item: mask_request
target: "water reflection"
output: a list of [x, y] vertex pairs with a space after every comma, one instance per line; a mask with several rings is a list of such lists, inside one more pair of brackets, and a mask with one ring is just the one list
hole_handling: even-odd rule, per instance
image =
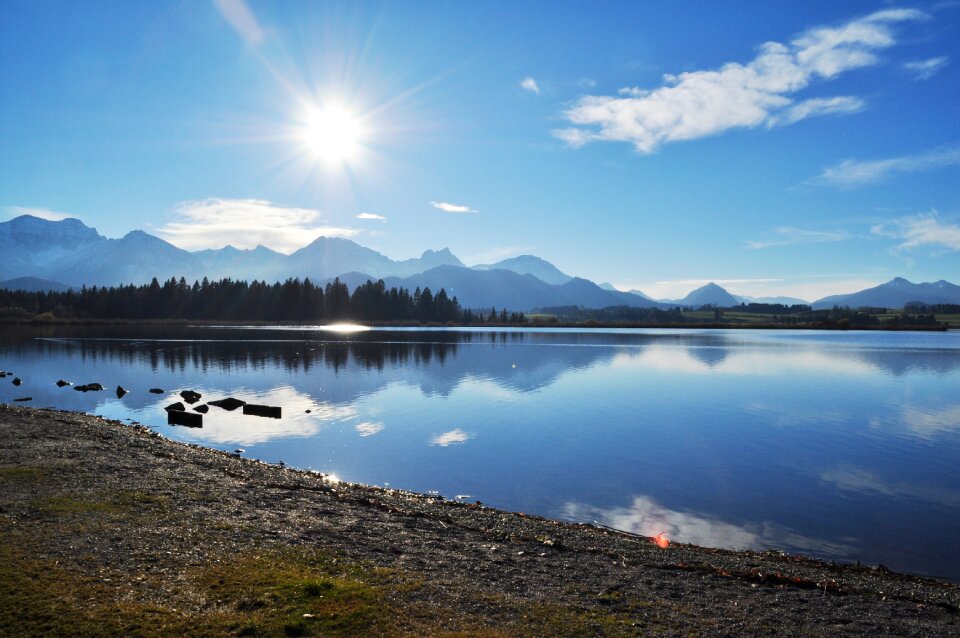
[[831, 483], [841, 490], [850, 492], [871, 494], [905, 501], [920, 500], [944, 505], [952, 508], [960, 506], [960, 493], [954, 490], [938, 488], [930, 485], [920, 485], [902, 481], [887, 481], [874, 472], [861, 467], [847, 466], [824, 471], [820, 476], [821, 480]]
[[851, 548], [848, 544], [807, 537], [780, 525], [770, 522], [733, 524], [710, 516], [666, 508], [647, 495], [635, 495], [628, 506], [602, 508], [574, 502], [565, 504], [563, 511], [568, 519], [582, 521], [596, 521], [604, 525], [643, 536], [656, 537], [661, 534], [672, 541], [719, 548], [763, 550], [774, 549], [805, 553], [815, 553], [840, 558], [850, 555]]
[[[470, 494], [492, 505], [542, 514], [592, 520], [643, 534], [723, 547], [780, 548], [834, 558], [843, 557], [960, 578], [960, 557], [948, 560], [960, 530], [960, 465], [960, 334], [929, 335], [702, 331], [510, 331], [380, 330], [340, 334], [313, 328], [118, 327], [0, 330], [0, 369], [16, 370], [24, 386], [0, 382], [0, 402], [33, 395], [33, 403], [139, 421], [179, 440], [232, 450], [243, 445], [247, 456], [333, 473], [347, 480], [452, 494]], [[202, 402], [229, 396], [283, 408], [283, 419], [267, 419], [211, 408], [200, 428], [168, 427], [164, 410], [186, 388], [203, 393]], [[83, 393], [54, 385], [57, 379], [104, 383], [108, 391]], [[131, 390], [122, 400], [114, 397], [116, 384]], [[906, 549], [901, 546], [906, 535], [918, 541]], [[165, 388], [164, 395], [149, 394], [150, 387]]]
[[923, 406], [907, 405], [899, 408], [899, 416], [880, 416], [872, 417], [870, 421], [872, 427], [883, 430], [904, 433], [924, 439], [931, 439], [941, 434], [960, 431], [960, 404], [951, 404], [944, 406]]
[[446, 447], [451, 445], [464, 443], [473, 437], [461, 429], [458, 428], [453, 430], [443, 433], [432, 438], [430, 444], [442, 447]]

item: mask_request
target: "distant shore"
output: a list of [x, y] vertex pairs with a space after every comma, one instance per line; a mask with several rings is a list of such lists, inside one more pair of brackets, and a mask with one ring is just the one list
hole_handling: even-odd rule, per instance
[[164, 439], [148, 429], [82, 414], [0, 405], [0, 635], [184, 635], [430, 635], [447, 632], [474, 635], [855, 635], [948, 636], [960, 633], [960, 586], [874, 568], [820, 561], [773, 552], [715, 550], [674, 543], [663, 549], [650, 539], [591, 526], [566, 523], [400, 491], [340, 483], [326, 477]]
[[[373, 328], [403, 327], [407, 328], [490, 328], [513, 329], [517, 328], [554, 329], [714, 329], [737, 330], [810, 330], [833, 331], [891, 331], [942, 332], [950, 330], [951, 326], [944, 322], [934, 325], [890, 325], [843, 326], [819, 322], [807, 324], [764, 322], [747, 323], [727, 322], [687, 322], [669, 323], [609, 322], [588, 321], [582, 322], [549, 322], [505, 323], [443, 324], [432, 322], [395, 321], [391, 322], [364, 322], [357, 324]], [[20, 319], [0, 317], [0, 325], [45, 326], [133, 326], [138, 325], [161, 326], [243, 326], [247, 325], [260, 327], [281, 326], [297, 326], [312, 327], [334, 323], [353, 323], [348, 319], [328, 323], [308, 322], [244, 321], [169, 319], [123, 320], [46, 318]]]

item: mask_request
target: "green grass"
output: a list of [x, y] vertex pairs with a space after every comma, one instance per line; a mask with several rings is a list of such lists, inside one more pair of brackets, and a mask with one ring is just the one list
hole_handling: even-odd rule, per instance
[[117, 514], [132, 512], [141, 514], [152, 509], [165, 509], [168, 503], [168, 497], [152, 495], [139, 491], [124, 491], [109, 495], [98, 495], [94, 497], [86, 498], [55, 496], [40, 498], [31, 502], [31, 507], [40, 513], [49, 516], [58, 516], [79, 515], [96, 513]]

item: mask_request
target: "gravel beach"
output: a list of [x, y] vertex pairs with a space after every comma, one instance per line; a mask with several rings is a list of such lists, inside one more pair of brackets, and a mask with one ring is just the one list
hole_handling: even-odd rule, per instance
[[0, 635], [184, 635], [609, 635], [960, 636], [960, 586], [856, 565], [830, 563], [772, 552], [726, 551], [673, 543], [664, 548], [649, 539], [585, 525], [572, 524], [394, 490], [339, 483], [324, 477], [167, 440], [146, 428], [82, 414], [0, 405], [0, 532], [3, 538]]

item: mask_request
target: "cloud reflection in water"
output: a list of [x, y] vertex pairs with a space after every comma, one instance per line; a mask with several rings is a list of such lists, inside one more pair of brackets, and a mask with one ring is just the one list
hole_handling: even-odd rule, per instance
[[760, 550], [778, 549], [836, 557], [851, 555], [852, 547], [846, 543], [829, 542], [798, 534], [785, 527], [769, 522], [736, 525], [707, 516], [665, 508], [647, 495], [634, 496], [632, 503], [626, 507], [602, 508], [575, 502], [568, 503], [561, 509], [562, 517], [579, 521], [596, 521], [610, 527], [644, 536], [655, 537], [660, 534], [674, 542], [689, 543], [707, 547]]
[[473, 437], [461, 429], [458, 428], [453, 430], [443, 433], [432, 438], [429, 444], [438, 446], [445, 447], [455, 444], [462, 444]]

